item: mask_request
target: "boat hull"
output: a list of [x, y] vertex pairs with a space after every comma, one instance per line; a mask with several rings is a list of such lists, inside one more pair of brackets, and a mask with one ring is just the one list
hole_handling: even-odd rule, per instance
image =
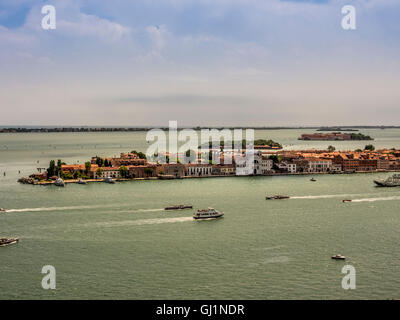
[[6, 246], [8, 245], [15, 244], [19, 242], [19, 239], [17, 238], [13, 238], [11, 239], [7, 239], [0, 242], [0, 247]]
[[267, 195], [266, 200], [279, 200], [288, 199], [291, 197], [287, 196], [274, 196], [268, 197]]
[[389, 184], [382, 181], [374, 180], [374, 184], [375, 182], [376, 186], [381, 187], [399, 187], [400, 185], [400, 184]]
[[216, 219], [221, 217], [225, 214], [221, 213], [213, 216], [194, 216], [192, 217], [196, 220], [201, 220]]
[[164, 210], [178, 210], [191, 209], [194, 207], [192, 206], [172, 206], [164, 208]]

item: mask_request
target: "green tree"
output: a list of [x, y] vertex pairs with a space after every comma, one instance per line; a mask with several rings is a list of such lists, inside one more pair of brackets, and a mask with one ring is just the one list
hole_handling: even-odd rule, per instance
[[103, 170], [103, 169], [99, 167], [96, 171], [96, 175], [99, 176], [102, 174]]
[[272, 160], [273, 160], [274, 163], [279, 163], [282, 159], [280, 155], [272, 155], [268, 158]]
[[89, 162], [85, 162], [85, 171], [86, 175], [88, 175], [90, 171], [91, 167], [91, 162], [87, 161]]
[[82, 176], [81, 172], [77, 170], [77, 171], [74, 172], [73, 177], [76, 179], [78, 179], [82, 177]]
[[54, 176], [56, 174], [55, 161], [53, 160], [51, 160], [49, 166], [48, 170], [47, 168], [48, 177]]
[[140, 159], [144, 159], [148, 158], [145, 156], [147, 155], [141, 152], [139, 152], [135, 150], [134, 150], [130, 153], [133, 153], [137, 155]]
[[99, 157], [97, 157], [96, 160], [96, 164], [100, 167], [102, 167], [104, 164], [103, 159]]
[[333, 152], [337, 149], [333, 146], [331, 145], [329, 147], [328, 145], [328, 150], [329, 152]]
[[375, 147], [371, 144], [367, 145], [366, 145], [364, 149], [365, 150], [370, 151], [374, 151], [375, 149]]
[[58, 159], [57, 161], [56, 174], [59, 175], [61, 174], [61, 169], [62, 163], [61, 159]]
[[147, 176], [149, 176], [153, 174], [153, 169], [151, 168], [146, 168], [145, 167], [144, 172]]
[[126, 178], [128, 176], [129, 172], [128, 168], [124, 166], [121, 166], [119, 169], [121, 176], [121, 177]]

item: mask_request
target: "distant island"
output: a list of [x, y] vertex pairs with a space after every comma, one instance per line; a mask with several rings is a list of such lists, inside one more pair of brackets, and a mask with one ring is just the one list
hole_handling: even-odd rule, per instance
[[[63, 127], [51, 126], [0, 126], [0, 133], [54, 133], [77, 132], [141, 132], [150, 130], [155, 128], [164, 130], [168, 130], [168, 127], [158, 127], [154, 126], [138, 127], [131, 126], [125, 127], [111, 127], [105, 126], [101, 127], [91, 126], [67, 126]], [[206, 129], [243, 129], [266, 130], [285, 130], [290, 129], [299, 130], [310, 129], [308, 130], [327, 131], [358, 131], [358, 129], [400, 129], [400, 126], [335, 126], [331, 127], [311, 126], [210, 126], [206, 127], [202, 126], [184, 126], [177, 129], [183, 129], [188, 128], [197, 130]]]
[[360, 140], [375, 140], [371, 137], [360, 133], [346, 133], [336, 132], [332, 132], [330, 133], [321, 133], [303, 134], [297, 139], [300, 140], [323, 141], [339, 141]]
[[[267, 139], [258, 139], [254, 140], [254, 149], [265, 149], [265, 150], [269, 149], [273, 149], [277, 150], [282, 149], [282, 145], [281, 144], [270, 139], [266, 140]], [[207, 147], [207, 142], [204, 146], [209, 148], [210, 149], [212, 148], [213, 144], [218, 145], [220, 146], [221, 150], [225, 147], [224, 142], [223, 140], [219, 141], [209, 141], [209, 143]], [[242, 149], [246, 149], [246, 141], [244, 138], [242, 141]], [[231, 148], [235, 148], [233, 142]], [[200, 148], [203, 146], [201, 145], [198, 147]]]
[[335, 127], [322, 127], [316, 130], [318, 131], [322, 131], [339, 132], [343, 131], [352, 132], [354, 131], [355, 132], [360, 130], [351, 128]]

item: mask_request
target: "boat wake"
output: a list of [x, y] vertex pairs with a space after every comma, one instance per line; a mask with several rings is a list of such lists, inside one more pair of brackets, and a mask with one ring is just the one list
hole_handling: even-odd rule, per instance
[[[75, 210], [92, 209], [100, 209], [98, 208], [104, 209], [105, 207], [109, 207], [111, 208], [116, 206], [112, 205], [114, 206], [100, 205], [90, 205], [86, 206], [76, 206], [54, 207], [49, 207], [33, 208], [13, 209], [9, 209], [5, 211], [8, 213], [31, 212], [36, 212], [57, 211]], [[125, 210], [119, 211], [118, 209], [118, 212], [149, 212], [162, 211], [165, 209], [161, 208], [158, 208], [154, 209], [139, 209]]]
[[128, 220], [120, 221], [116, 221], [102, 222], [86, 224], [83, 226], [98, 227], [109, 227], [130, 226], [153, 225], [157, 224], [172, 223], [177, 223], [182, 222], [193, 221], [193, 217], [177, 217], [175, 218], [168, 218], [148, 219]]
[[127, 210], [117, 211], [120, 213], [128, 213], [145, 212], [151, 212], [164, 211], [164, 208], [159, 208], [155, 209], [139, 209]]
[[56, 207], [51, 207], [33, 208], [13, 209], [7, 209], [7, 213], [16, 212], [33, 212], [52, 211], [57, 211], [72, 210], [89, 209], [98, 208], [102, 208], [105, 206], [101, 206], [95, 205], [97, 206], [76, 206]]
[[389, 197], [381, 197], [373, 198], [355, 199], [351, 201], [353, 202], [370, 202], [383, 201], [400, 200], [400, 196], [393, 196]]
[[336, 194], [334, 195], [325, 195], [307, 196], [291, 196], [290, 199], [321, 199], [336, 198], [356, 196], [359, 196], [363, 194]]
[[[357, 196], [363, 196], [374, 195], [376, 196], [376, 193], [366, 193], [362, 194], [338, 194], [330, 195], [300, 196], [291, 196], [290, 199], [325, 199], [334, 198], [351, 199]], [[354, 202], [363, 202], [367, 201], [372, 202], [376, 201], [393, 200], [399, 200], [400, 196], [394, 195], [390, 195], [392, 196], [381, 197], [375, 197], [367, 198], [355, 199], [351, 201]]]

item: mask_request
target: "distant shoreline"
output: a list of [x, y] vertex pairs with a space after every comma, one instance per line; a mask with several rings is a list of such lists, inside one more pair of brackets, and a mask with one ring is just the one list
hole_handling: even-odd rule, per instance
[[[0, 133], [60, 133], [67, 132], [65, 133], [96, 132], [139, 132], [148, 131], [152, 129], [159, 129], [168, 131], [169, 127], [96, 127], [78, 126], [56, 127], [25, 126], [9, 126], [11, 127], [0, 126]], [[266, 130], [301, 130], [299, 129], [307, 130], [330, 131], [334, 131], [338, 129], [338, 126], [326, 127], [328, 126], [286, 126], [268, 127], [232, 126], [211, 126], [207, 127], [201, 126], [195, 127], [181, 127], [177, 130], [188, 129], [200, 130], [203, 129], [243, 129]], [[340, 126], [341, 131], [356, 131], [356, 129], [400, 129], [400, 126]]]

